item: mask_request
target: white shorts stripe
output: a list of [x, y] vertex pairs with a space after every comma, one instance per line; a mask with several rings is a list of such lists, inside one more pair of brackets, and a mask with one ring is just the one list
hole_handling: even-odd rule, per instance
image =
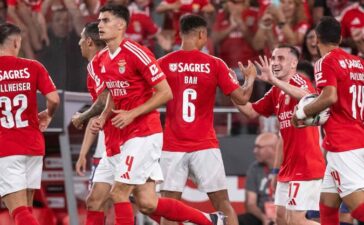
[[146, 65], [147, 65], [152, 61], [149, 58], [141, 49], [134, 45], [129, 42], [125, 42], [125, 47], [133, 53]]

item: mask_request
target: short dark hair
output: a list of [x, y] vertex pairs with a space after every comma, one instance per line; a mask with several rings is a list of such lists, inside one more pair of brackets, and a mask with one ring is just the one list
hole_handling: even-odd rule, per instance
[[100, 12], [109, 12], [116, 16], [117, 17], [125, 20], [128, 26], [130, 18], [130, 13], [127, 7], [126, 7], [122, 5], [112, 4], [105, 4], [100, 10]]
[[276, 48], [287, 48], [291, 51], [289, 52], [294, 55], [297, 59], [298, 61], [300, 58], [300, 53], [298, 49], [292, 45], [286, 44], [281, 44]]
[[333, 44], [337, 45], [340, 44], [341, 36], [341, 27], [340, 22], [335, 19], [334, 17], [325, 16], [320, 19], [320, 20], [315, 29], [316, 34], [319, 41], [323, 44]]
[[93, 42], [94, 42], [97, 47], [101, 47], [102, 48], [106, 46], [105, 42], [104, 41], [100, 39], [98, 26], [98, 22], [90, 22], [85, 25], [85, 28], [84, 33], [85, 37], [87, 37], [91, 38]]
[[200, 27], [205, 28], [207, 28], [207, 21], [202, 17], [197, 15], [189, 14], [187, 15], [185, 15], [180, 18], [180, 30], [182, 34], [187, 34], [193, 30]]
[[314, 68], [313, 66], [309, 61], [305, 60], [300, 60], [297, 65], [297, 70], [298, 72], [302, 72], [306, 74], [306, 75], [310, 77], [309, 78], [311, 82], [314, 82], [315, 78], [314, 80]]
[[13, 24], [9, 23], [2, 23], [4, 24], [0, 24], [0, 45], [4, 44], [5, 41], [9, 36], [14, 35], [21, 35], [21, 31], [19, 27]]

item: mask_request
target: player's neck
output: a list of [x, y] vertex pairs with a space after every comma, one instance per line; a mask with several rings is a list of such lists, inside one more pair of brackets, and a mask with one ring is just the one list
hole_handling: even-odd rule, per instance
[[118, 49], [122, 42], [124, 38], [123, 37], [119, 37], [117, 38], [116, 38], [112, 40], [107, 41], [106, 43], [110, 53], [113, 53]]
[[16, 56], [16, 54], [11, 51], [7, 49], [0, 48], [0, 56]]
[[196, 44], [192, 41], [187, 41], [183, 40], [181, 45], [181, 49], [186, 51], [199, 50]]
[[88, 57], [87, 58], [89, 62], [90, 62], [97, 53], [97, 52], [101, 50], [101, 49], [96, 48], [92, 50], [90, 50], [90, 53]]
[[320, 50], [321, 56], [323, 56], [335, 49], [339, 47], [336, 45], [322, 45], [321, 47], [320, 45]]

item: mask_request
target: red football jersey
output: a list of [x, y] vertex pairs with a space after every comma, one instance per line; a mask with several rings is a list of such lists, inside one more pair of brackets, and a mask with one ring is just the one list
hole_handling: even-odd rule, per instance
[[[152, 53], [146, 48], [133, 41], [126, 39], [124, 39], [117, 50], [112, 54], [108, 51], [103, 52], [100, 57], [100, 64], [101, 68], [100, 75], [104, 81], [112, 96], [116, 109], [131, 110], [143, 104], [153, 96], [153, 86], [157, 85], [160, 81], [164, 80], [165, 76]], [[121, 130], [119, 129], [121, 137], [125, 142], [130, 139], [136, 137], [142, 137], [162, 132], [159, 113], [155, 110], [153, 111], [138, 117], [130, 124]]]
[[[24, 3], [32, 9], [32, 11], [37, 12], [41, 12], [42, 2], [41, 0], [29, 0], [25, 1], [23, 0]], [[17, 6], [17, 0], [7, 0], [7, 5], [10, 6]]]
[[56, 89], [46, 69], [37, 61], [18, 58], [11, 56], [1, 56], [0, 59], [0, 141], [0, 157], [12, 155], [44, 155], [45, 148], [43, 135], [39, 129], [37, 97], [37, 89], [44, 95], [57, 90]]
[[326, 135], [322, 145], [327, 151], [339, 152], [356, 149], [364, 147], [364, 143], [363, 139], [364, 135], [364, 69], [364, 61], [360, 58], [349, 54], [339, 48], [333, 50], [315, 63], [315, 76], [317, 88], [320, 93], [325, 86], [335, 86], [337, 89], [338, 100], [330, 109], [330, 116], [327, 122], [323, 125]]
[[126, 37], [141, 44], [149, 47], [150, 42], [149, 44], [150, 38], [151, 38], [157, 34], [159, 30], [159, 28], [154, 22], [151, 17], [147, 13], [138, 11], [133, 11], [132, 13], [131, 11], [130, 21], [128, 27], [126, 31]]
[[[106, 86], [104, 82], [100, 77], [100, 66], [99, 57], [103, 52], [107, 52], [107, 49], [103, 49], [95, 55], [88, 65], [87, 68], [88, 71], [87, 84], [88, 89], [93, 101], [95, 101], [100, 94], [105, 90]], [[105, 139], [105, 144], [107, 156], [112, 156], [120, 153], [120, 147], [122, 140], [119, 134], [119, 130], [111, 125], [111, 120], [107, 120], [104, 127]]]
[[[225, 61], [229, 67], [238, 67], [238, 61], [241, 61], [244, 65], [247, 64], [248, 60], [259, 60], [259, 52], [255, 50], [251, 45], [245, 38], [245, 34], [240, 29], [236, 29], [228, 34], [219, 44], [219, 57]], [[250, 7], [242, 12], [241, 17], [250, 33], [254, 33], [257, 31], [258, 19], [258, 9]], [[231, 24], [229, 16], [224, 10], [220, 10], [217, 15], [214, 27], [214, 31], [219, 31], [226, 30]]]
[[[283, 141], [283, 160], [278, 177], [278, 180], [282, 182], [293, 181], [319, 179], [323, 177], [325, 169], [325, 162], [319, 144], [319, 136], [318, 127], [308, 127], [299, 129], [292, 126], [291, 121], [295, 106], [297, 105], [298, 101], [286, 94], [274, 85], [266, 94], [263, 98], [252, 104], [255, 111], [264, 116], [276, 115], [279, 121], [280, 131]], [[289, 82], [290, 84], [298, 87], [307, 89], [311, 92], [314, 92], [314, 88], [307, 78], [296, 74], [291, 79]]]
[[362, 29], [362, 32], [364, 32], [364, 9], [358, 4], [360, 3], [356, 3], [348, 7], [344, 11], [340, 16], [340, 18], [342, 29], [342, 36], [345, 38], [351, 37], [351, 34], [353, 29]]
[[[179, 23], [180, 17], [184, 15], [185, 14], [192, 13], [196, 14], [200, 13], [202, 8], [209, 4], [210, 0], [182, 0], [180, 1], [181, 5], [178, 11], [176, 11], [172, 12], [173, 16], [173, 22], [172, 20], [173, 25], [173, 29], [175, 32], [175, 40], [176, 44], [180, 44], [181, 40], [179, 34]], [[175, 3], [178, 0], [162, 0], [165, 2], [169, 4]]]
[[180, 50], [169, 54], [159, 59], [159, 63], [166, 76], [173, 93], [174, 98], [167, 103], [167, 108], [163, 148], [164, 150], [169, 151], [189, 152], [211, 148], [218, 148], [218, 142], [213, 125], [213, 112], [216, 88], [220, 87], [224, 94], [228, 95], [233, 91], [239, 87], [238, 81], [229, 75], [229, 70], [226, 65], [222, 60], [196, 50], [190, 51]]

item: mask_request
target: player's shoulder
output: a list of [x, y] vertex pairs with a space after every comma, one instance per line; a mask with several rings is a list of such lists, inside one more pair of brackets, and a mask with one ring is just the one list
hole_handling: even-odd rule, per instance
[[33, 59], [29, 59], [20, 57], [13, 58], [16, 59], [14, 60], [24, 65], [31, 66], [40, 67], [44, 67], [42, 63], [37, 60]]
[[308, 86], [309, 86], [311, 82], [310, 81], [307, 77], [297, 73], [296, 74], [292, 76], [291, 80], [291, 84], [292, 84], [299, 87], [304, 88], [308, 88]]
[[337, 19], [340, 21], [341, 21], [345, 18], [352, 15], [353, 12], [358, 10], [359, 8], [360, 7], [358, 2], [354, 3], [344, 9], [340, 14]]
[[121, 47], [123, 52], [124, 52], [130, 57], [140, 61], [147, 65], [152, 62], [151, 57], [154, 58], [154, 56], [152, 52], [146, 47], [145, 47], [134, 41], [128, 39], [123, 41], [120, 47]]

